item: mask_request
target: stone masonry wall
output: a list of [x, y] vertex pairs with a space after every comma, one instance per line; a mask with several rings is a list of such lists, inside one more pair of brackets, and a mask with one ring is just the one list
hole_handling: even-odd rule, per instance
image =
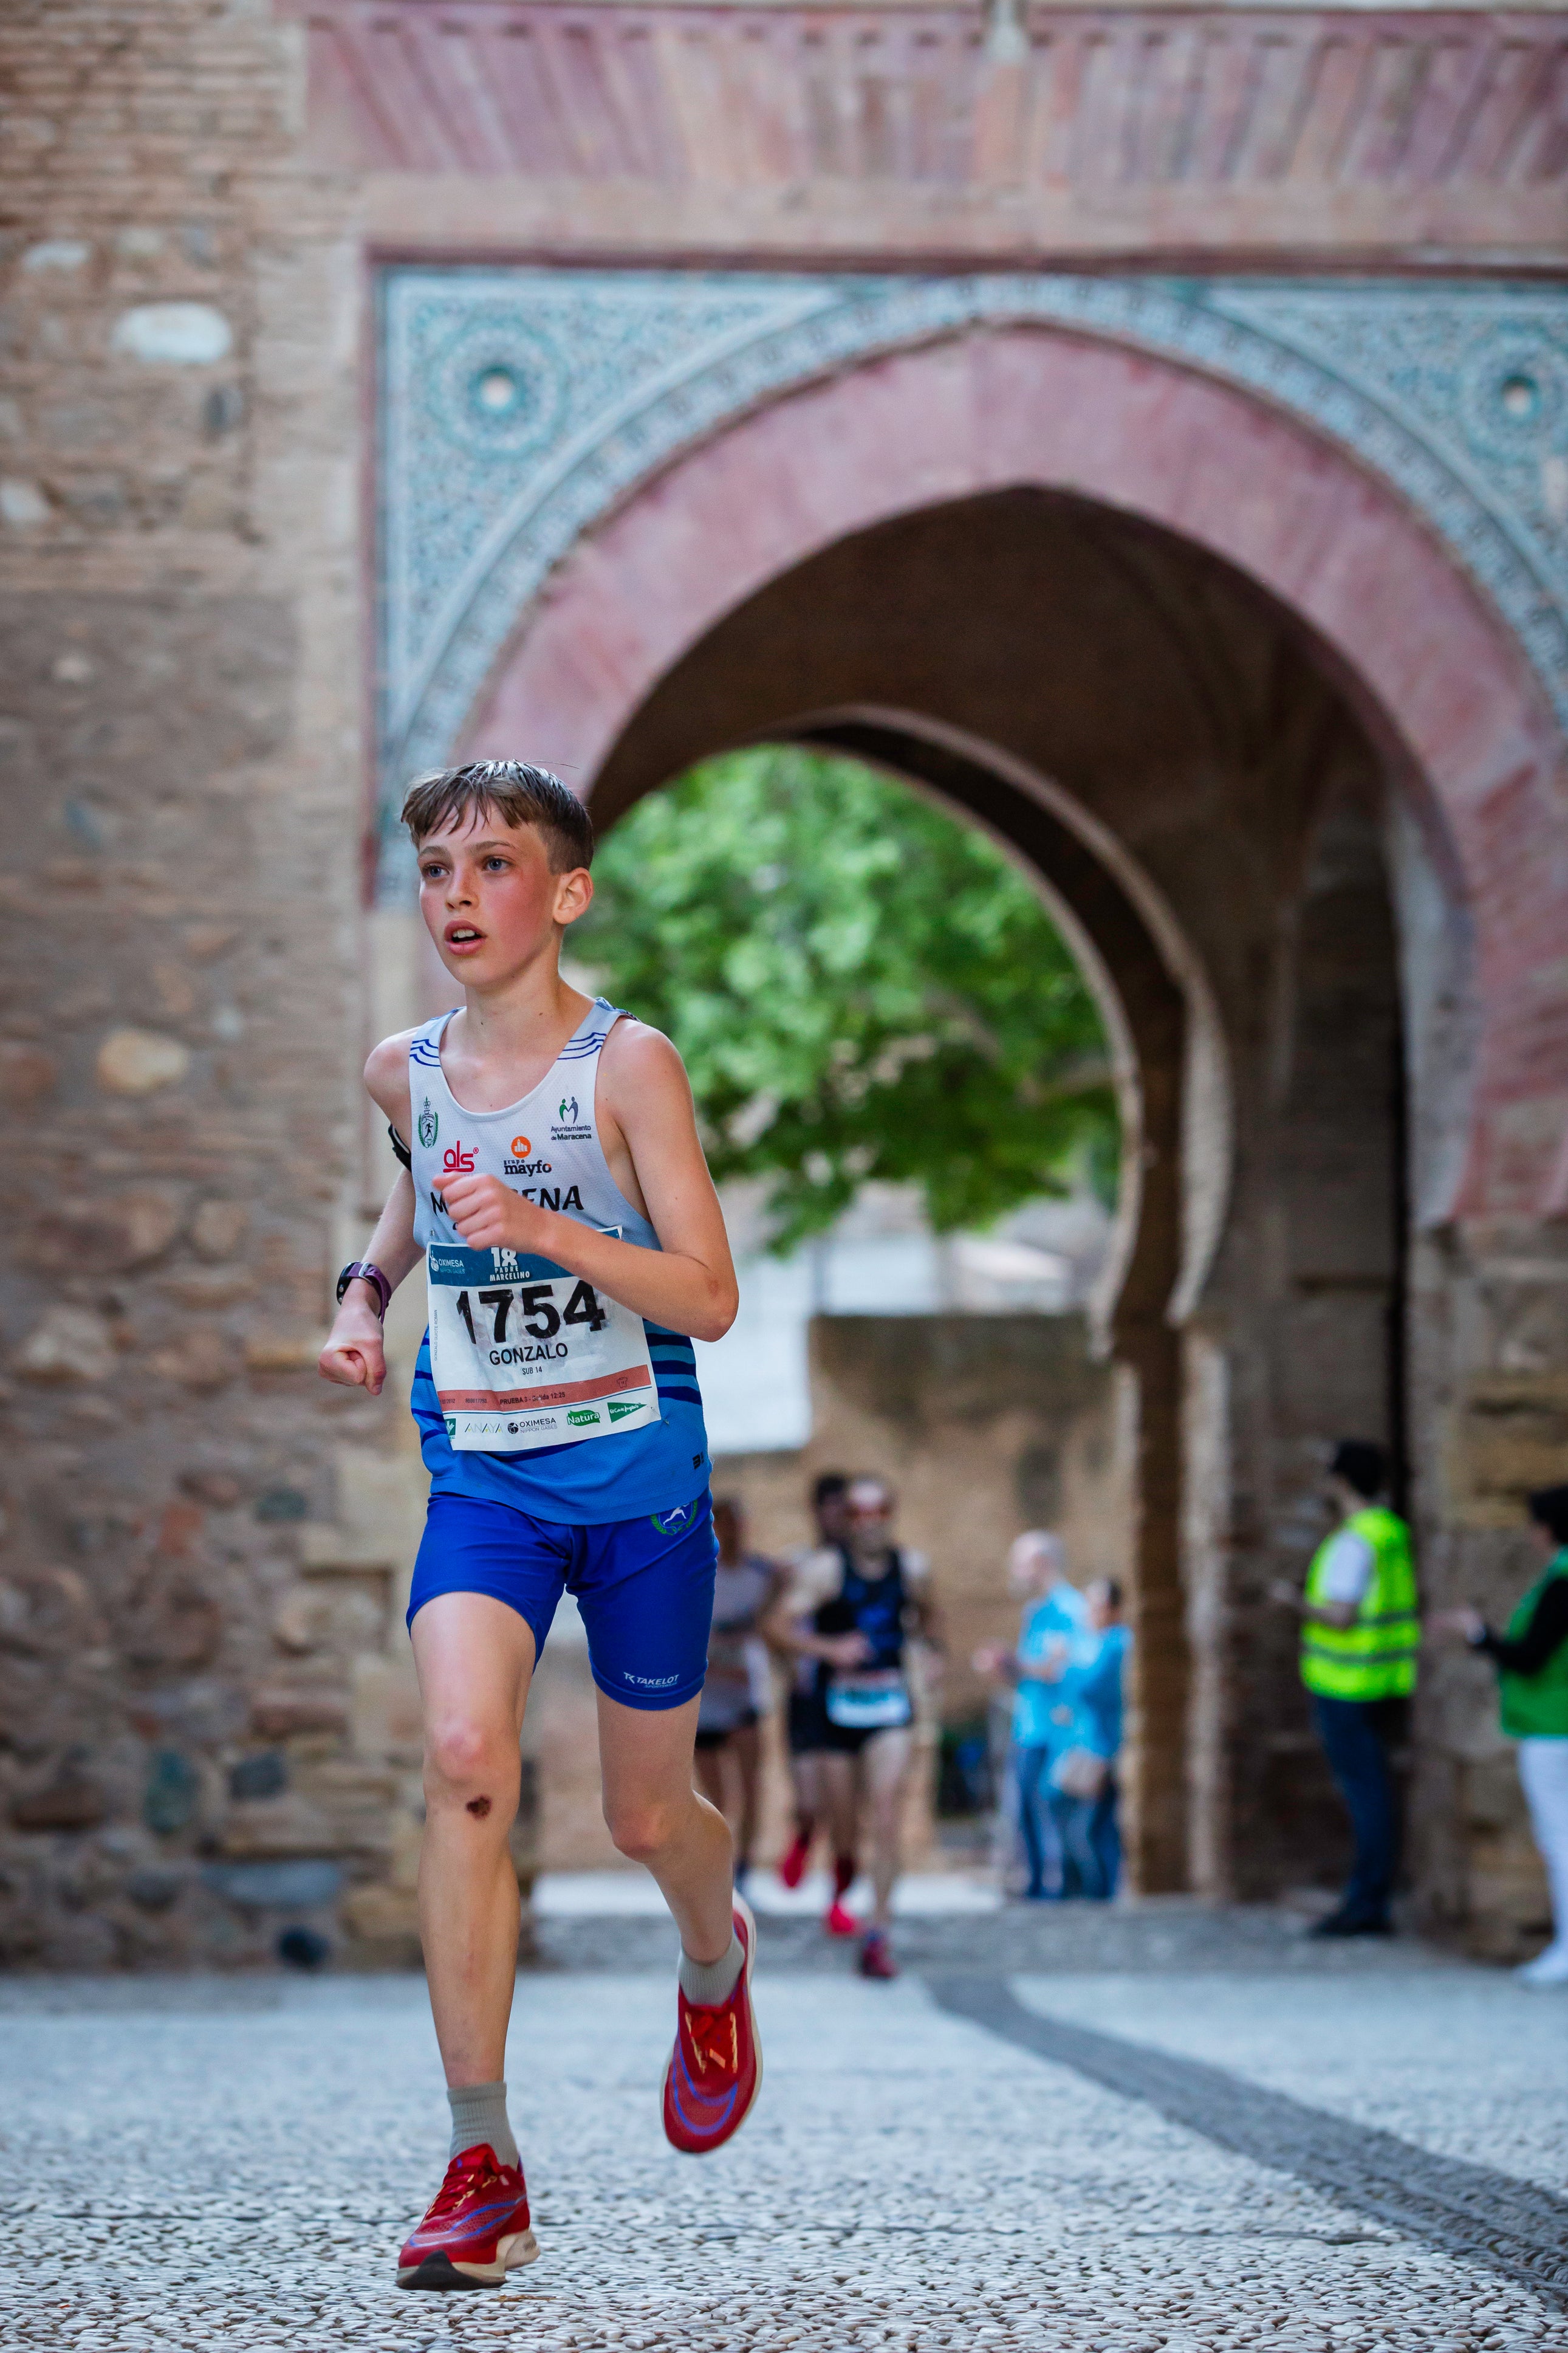
[[[1568, 1236], [1561, 1225], [1498, 1219], [1424, 1236], [1414, 1253], [1412, 1275], [1413, 1415], [1432, 1435], [1433, 1474], [1416, 1499], [1425, 1599], [1430, 1608], [1471, 1602], [1500, 1627], [1540, 1570], [1524, 1532], [1527, 1492], [1563, 1480], [1568, 1462]], [[1416, 1760], [1411, 1807], [1411, 1862], [1429, 1925], [1486, 1957], [1514, 1961], [1539, 1948], [1551, 1926], [1551, 1900], [1519, 1788], [1513, 1745], [1500, 1733], [1496, 1677], [1489, 1662], [1451, 1647], [1427, 1652], [1416, 1709]]]
[[291, 161], [301, 101], [298, 36], [245, 0], [55, 0], [7, 10], [0, 38], [8, 120], [0, 217], [5, 391], [0, 405], [0, 757], [8, 838], [0, 1056], [7, 1132], [0, 1317], [5, 1527], [0, 1555], [0, 1958], [69, 1965], [261, 1958], [291, 1925], [390, 1956], [407, 1952], [419, 1746], [405, 1671], [387, 1653], [392, 1565], [407, 1555], [397, 1497], [374, 1468], [392, 1409], [322, 1392], [313, 1369], [359, 1134], [345, 1111], [362, 1025], [355, 970], [362, 796], [354, 283], [336, 215]]

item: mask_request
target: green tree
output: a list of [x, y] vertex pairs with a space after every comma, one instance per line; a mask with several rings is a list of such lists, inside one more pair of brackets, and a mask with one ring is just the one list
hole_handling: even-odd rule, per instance
[[715, 1176], [770, 1176], [773, 1247], [783, 1250], [831, 1224], [868, 1178], [919, 1184], [936, 1231], [985, 1225], [1029, 1198], [1061, 1190], [1070, 1165], [1087, 1158], [1102, 1188], [1113, 1181], [1117, 1130], [1102, 1022], [1079, 970], [1028, 883], [980, 832], [860, 764], [779, 745], [718, 756], [637, 805], [605, 839], [595, 863], [596, 900], [572, 941], [609, 996], [671, 1035], [687, 1062]]

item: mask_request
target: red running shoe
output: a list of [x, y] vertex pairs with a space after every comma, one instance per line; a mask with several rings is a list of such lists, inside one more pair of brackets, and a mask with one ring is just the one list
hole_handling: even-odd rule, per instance
[[683, 2153], [702, 2154], [722, 2146], [741, 2127], [755, 2101], [762, 2084], [763, 2063], [751, 1998], [751, 1980], [756, 1945], [756, 1926], [749, 1905], [737, 1896], [733, 1911], [734, 1925], [746, 1957], [730, 2000], [715, 2008], [695, 2005], [678, 1990], [678, 2032], [663, 2086], [663, 2120], [667, 2139]]
[[778, 1874], [781, 1883], [788, 1889], [793, 1890], [798, 1887], [805, 1874], [812, 1844], [812, 1833], [798, 1831], [789, 1849], [779, 1862]]
[[400, 2288], [447, 2291], [500, 2287], [508, 2271], [531, 2263], [538, 2256], [522, 2169], [500, 2164], [489, 2145], [482, 2143], [452, 2158], [437, 2199], [399, 2254], [397, 2283]]
[[859, 1934], [859, 1923], [846, 1907], [841, 1897], [836, 1896], [824, 1916], [824, 1926], [830, 1936], [842, 1938], [853, 1938]]
[[865, 1978], [881, 1980], [890, 1980], [897, 1978], [899, 1971], [892, 1956], [887, 1936], [880, 1931], [873, 1929], [867, 1934], [862, 1943], [858, 1963], [858, 1973]]

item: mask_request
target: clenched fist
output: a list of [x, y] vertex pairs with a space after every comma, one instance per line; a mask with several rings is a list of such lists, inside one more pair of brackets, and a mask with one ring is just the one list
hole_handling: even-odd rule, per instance
[[380, 1395], [386, 1376], [383, 1326], [376, 1310], [356, 1295], [362, 1285], [352, 1283], [340, 1307], [331, 1333], [318, 1362], [321, 1377], [340, 1385], [363, 1387], [372, 1397]]
[[552, 1212], [544, 1210], [491, 1175], [441, 1175], [433, 1183], [466, 1246], [477, 1250], [504, 1248], [518, 1252], [545, 1252]]

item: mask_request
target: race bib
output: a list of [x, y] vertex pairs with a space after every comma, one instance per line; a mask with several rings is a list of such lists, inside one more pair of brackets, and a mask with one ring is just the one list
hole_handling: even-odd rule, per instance
[[450, 1442], [457, 1451], [518, 1452], [637, 1430], [658, 1419], [658, 1394], [642, 1318], [556, 1264], [504, 1250], [476, 1250], [434, 1244], [426, 1252], [429, 1333], [433, 1382]]
[[871, 1731], [906, 1726], [912, 1721], [912, 1709], [908, 1688], [900, 1676], [830, 1680], [826, 1695], [826, 1711], [830, 1722], [844, 1729]]

